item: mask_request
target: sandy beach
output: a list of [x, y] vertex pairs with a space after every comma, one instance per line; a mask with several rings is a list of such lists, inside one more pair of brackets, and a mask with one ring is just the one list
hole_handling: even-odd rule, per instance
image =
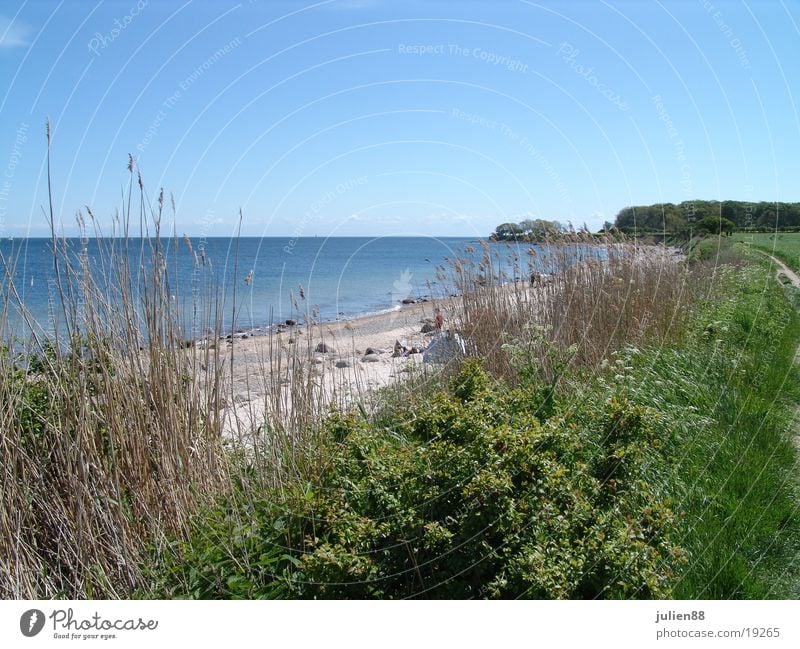
[[[234, 333], [229, 340], [220, 340], [220, 363], [229, 368], [223, 416], [225, 435], [230, 436], [246, 435], [268, 417], [290, 412], [293, 405], [292, 385], [301, 381], [327, 404], [344, 406], [381, 388], [402, 380], [411, 368], [423, 366], [423, 355], [412, 350], [425, 350], [436, 331], [421, 331], [433, 328], [435, 309], [440, 308], [445, 318], [442, 330], [446, 330], [458, 307], [458, 297], [398, 306], [394, 311], [309, 326], [301, 324], [283, 325], [267, 335], [249, 332]], [[413, 353], [395, 355], [395, 346], [398, 342]]]
[[[424, 350], [432, 342], [435, 311], [439, 307], [444, 317], [443, 332], [459, 321], [461, 298], [455, 296], [400, 305], [394, 311], [308, 326], [302, 323], [280, 325], [270, 333], [242, 331], [218, 342], [221, 362], [228, 370], [223, 409], [224, 432], [228, 436], [247, 435], [266, 420], [289, 416], [297, 399], [310, 397], [319, 405], [344, 407], [358, 401], [366, 405], [368, 395], [380, 388], [401, 382], [414, 368], [436, 373], [441, 365], [423, 363], [423, 353], [395, 354], [395, 344], [399, 343], [406, 349]], [[655, 270], [664, 263], [674, 263], [684, 259], [678, 250], [656, 246], [645, 246], [637, 249], [636, 264]], [[531, 286], [527, 282], [503, 285], [499, 290], [524, 290], [533, 301], [544, 283]], [[545, 284], [554, 278], [542, 275]]]

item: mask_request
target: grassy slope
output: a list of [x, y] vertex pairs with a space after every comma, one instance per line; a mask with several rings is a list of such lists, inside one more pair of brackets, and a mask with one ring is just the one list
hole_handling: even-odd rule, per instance
[[782, 260], [794, 270], [800, 273], [800, 233], [747, 233], [741, 232], [733, 235], [734, 240], [741, 242], [774, 255]]
[[726, 285], [726, 299], [707, 304], [696, 321], [696, 337], [685, 349], [649, 351], [636, 360], [630, 390], [639, 401], [659, 404], [659, 409], [681, 429], [677, 460], [667, 484], [680, 494], [685, 523], [683, 545], [692, 559], [676, 585], [675, 596], [686, 598], [761, 598], [798, 596], [798, 569], [796, 565], [800, 527], [796, 450], [790, 438], [796, 434], [793, 419], [798, 399], [798, 374], [794, 358], [800, 327], [794, 306], [768, 272], [752, 267], [720, 278]]
[[[333, 424], [328, 469], [317, 486], [299, 485], [290, 496], [264, 493], [230, 501], [197, 522], [194, 538], [161, 566], [154, 595], [209, 597], [299, 596], [461, 596], [750, 598], [797, 597], [800, 532], [793, 420], [798, 393], [798, 376], [793, 361], [800, 325], [794, 306], [764, 268], [721, 269], [716, 296], [699, 305], [681, 348], [629, 350], [604, 372], [569, 376], [562, 382], [554, 412], [541, 428], [529, 415], [542, 405], [541, 392], [524, 382], [512, 392], [502, 383], [482, 387], [460, 407], [458, 383], [435, 398], [404, 404], [400, 412], [378, 420], [344, 419]], [[526, 441], [548, 451], [542, 457], [519, 455], [513, 467], [503, 457], [506, 448], [525, 448]], [[523, 479], [532, 470], [546, 477], [542, 484]], [[686, 562], [676, 561], [673, 541], [685, 550]], [[488, 489], [494, 493], [488, 504], [473, 504]], [[451, 461], [430, 463], [440, 453]]]

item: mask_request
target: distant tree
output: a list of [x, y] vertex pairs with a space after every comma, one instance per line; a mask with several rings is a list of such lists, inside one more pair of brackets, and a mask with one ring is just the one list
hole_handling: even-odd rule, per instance
[[723, 201], [721, 207], [720, 214], [723, 218], [728, 220], [732, 222], [735, 222], [737, 218], [738, 206], [735, 201]]
[[532, 234], [535, 229], [535, 225], [536, 221], [532, 219], [527, 219], [522, 221], [518, 224], [522, 230], [523, 234], [527, 236]]
[[731, 220], [721, 217], [707, 216], [698, 222], [696, 227], [698, 232], [706, 232], [710, 234], [725, 234], [730, 235], [736, 227], [736, 224]]
[[[616, 216], [615, 226], [623, 232], [665, 232], [679, 234], [697, 230], [730, 232], [732, 222], [734, 228], [777, 229], [800, 227], [800, 203], [774, 203], [761, 202], [689, 200], [676, 205], [671, 203], [657, 203], [652, 205], [624, 207]], [[711, 219], [718, 224], [714, 228], [710, 227]]]
[[491, 237], [495, 241], [516, 241], [518, 240], [536, 242], [554, 238], [563, 233], [564, 229], [562, 225], [557, 221], [551, 221], [543, 219], [527, 219], [517, 223], [504, 223], [497, 226]]
[[494, 233], [491, 236], [492, 239], [502, 241], [514, 240], [520, 237], [523, 231], [519, 224], [511, 223], [504, 223], [497, 226]]

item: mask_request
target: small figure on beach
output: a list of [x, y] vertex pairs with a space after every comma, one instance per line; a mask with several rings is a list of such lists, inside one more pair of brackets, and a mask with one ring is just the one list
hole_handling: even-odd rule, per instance
[[435, 310], [434, 323], [435, 330], [439, 333], [442, 329], [444, 324], [444, 316], [440, 308], [437, 307]]
[[546, 273], [538, 272], [532, 272], [530, 278], [530, 286], [543, 286], [551, 282], [552, 279], [550, 274]]
[[404, 341], [396, 341], [394, 345], [393, 357], [408, 357], [409, 355], [422, 353], [425, 349], [414, 346], [409, 347], [407, 341], [403, 340]]

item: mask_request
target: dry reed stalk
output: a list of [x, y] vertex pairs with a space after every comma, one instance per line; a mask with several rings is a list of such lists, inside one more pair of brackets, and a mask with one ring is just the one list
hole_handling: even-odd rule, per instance
[[[8, 344], [0, 359], [0, 463], [3, 469], [0, 497], [0, 597], [35, 599], [57, 597], [125, 597], [141, 584], [141, 562], [149, 544], [158, 544], [165, 534], [182, 534], [196, 507], [227, 488], [227, 466], [222, 453], [219, 411], [221, 371], [199, 372], [198, 365], [219, 368], [218, 353], [208, 347], [184, 349], [182, 328], [160, 228], [163, 195], [159, 196], [157, 212], [150, 211], [139, 183], [140, 247], [129, 236], [130, 205], [122, 217], [125, 239], [104, 239], [97, 229], [92, 234], [97, 247], [96, 267], [90, 267], [86, 223], [80, 214], [81, 242], [79, 248], [57, 234], [50, 196], [53, 266], [59, 312], [48, 337], [25, 311], [13, 285], [13, 274], [6, 272], [1, 334]], [[9, 312], [18, 308], [26, 331], [9, 330]], [[209, 309], [207, 318], [218, 330], [220, 319]], [[30, 340], [21, 348], [18, 339]]]
[[[683, 306], [688, 303], [689, 269], [655, 247], [643, 248], [628, 242], [617, 242], [600, 248], [576, 237], [576, 241], [532, 248], [533, 254], [526, 273], [528, 281], [508, 281], [498, 270], [497, 253], [486, 251], [480, 264], [461, 259], [453, 264], [452, 274], [460, 291], [460, 310], [456, 327], [469, 344], [471, 353], [484, 359], [489, 370], [496, 376], [514, 379], [515, 371], [503, 344], [515, 339], [520, 340], [528, 336], [526, 327], [534, 326], [547, 333], [535, 353], [547, 376], [552, 370], [548, 350], [555, 349], [565, 353], [572, 346], [576, 351], [572, 361], [576, 366], [595, 367], [612, 352], [628, 345], [638, 345], [648, 341], [663, 342], [682, 331], [679, 322], [685, 313]], [[538, 275], [543, 253], [548, 257], [546, 265], [551, 272], [545, 277]]]

